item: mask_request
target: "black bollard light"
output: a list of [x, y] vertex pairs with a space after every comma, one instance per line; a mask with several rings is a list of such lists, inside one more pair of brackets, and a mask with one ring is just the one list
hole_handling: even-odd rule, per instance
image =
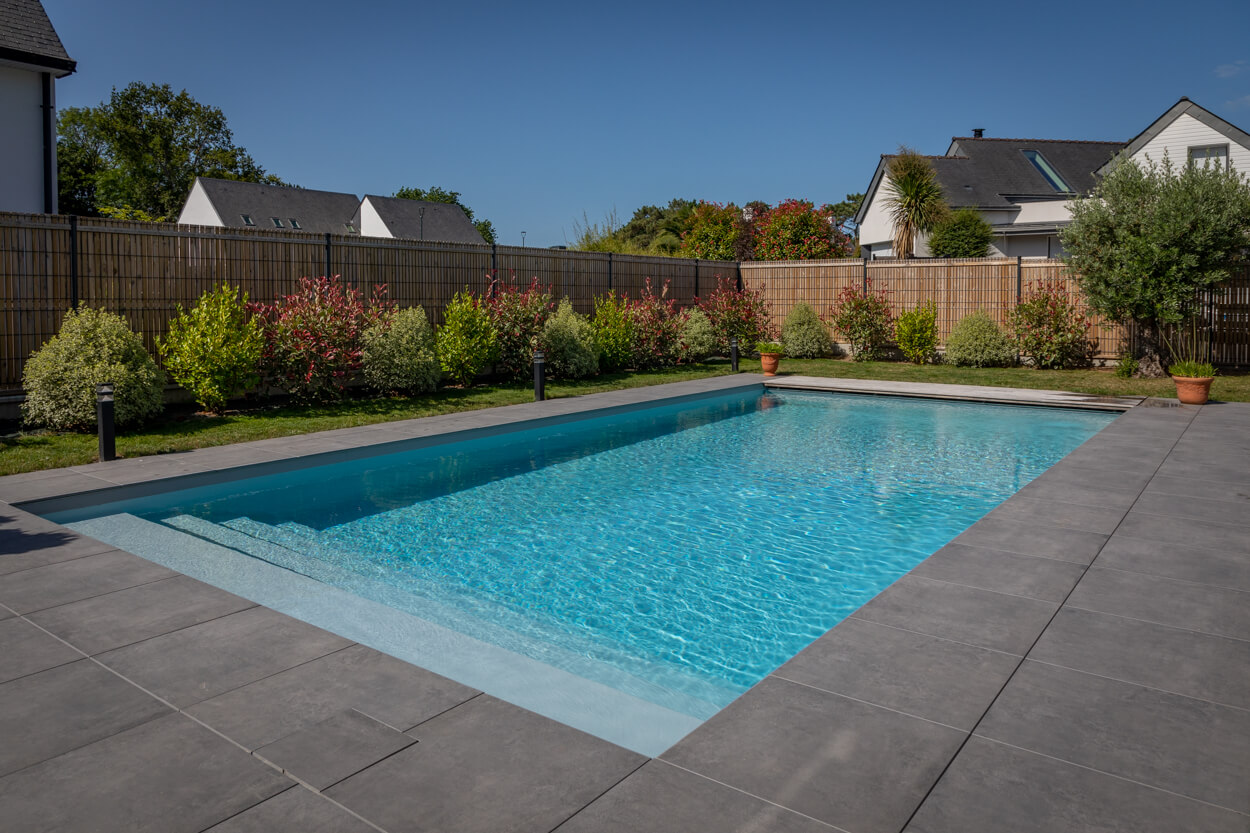
[[536, 350], [533, 355], [534, 389], [535, 401], [545, 401], [545, 358], [544, 353], [540, 350]]
[[730, 350], [731, 368], [732, 372], [737, 373], [739, 369], [739, 356], [738, 339], [735, 337], [731, 337], [730, 342]]
[[111, 382], [96, 385], [98, 439], [99, 457], [101, 461], [110, 461], [116, 458], [115, 448], [114, 401], [114, 386]]

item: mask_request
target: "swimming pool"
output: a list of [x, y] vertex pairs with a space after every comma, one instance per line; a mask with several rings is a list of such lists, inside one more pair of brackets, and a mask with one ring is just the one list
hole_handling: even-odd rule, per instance
[[[439, 642], [453, 654], [475, 656], [465, 642], [447, 642], [444, 631], [531, 661], [520, 687], [557, 686], [569, 701], [608, 691], [654, 707], [644, 719], [673, 714], [673, 733], [693, 728], [1096, 432], [1114, 417], [1094, 412], [793, 392], [754, 390], [502, 434], [57, 513], [49, 518], [156, 560], [184, 553], [176, 569], [204, 569], [211, 558], [236, 559], [227, 573], [243, 573], [260, 563], [343, 591], [324, 606], [344, 608], [343, 596], [373, 603], [347, 611], [358, 640], [404, 656], [395, 618], [378, 608], [436, 624]], [[441, 657], [434, 669], [490, 691], [475, 660]], [[243, 595], [229, 574], [204, 576]], [[300, 587], [288, 612], [301, 615]], [[256, 599], [282, 610], [281, 598]], [[557, 670], [539, 681], [533, 668]]]

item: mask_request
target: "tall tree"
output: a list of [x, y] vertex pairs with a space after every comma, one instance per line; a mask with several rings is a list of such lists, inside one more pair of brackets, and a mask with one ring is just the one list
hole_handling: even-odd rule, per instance
[[858, 211], [865, 195], [861, 193], [846, 194], [845, 200], [832, 204], [825, 205], [822, 210], [827, 211], [833, 219], [836, 227], [845, 234], [853, 234], [853, 218]]
[[737, 246], [744, 232], [744, 221], [741, 209], [731, 203], [727, 205], [700, 201], [693, 210], [689, 229], [683, 237], [680, 252], [682, 257], [727, 261], [737, 259]]
[[121, 90], [114, 89], [109, 101], [92, 108], [66, 108], [58, 118], [58, 156], [64, 166], [59, 186], [64, 212], [101, 213], [168, 219], [180, 209], [196, 176], [282, 184], [280, 180], [266, 174], [244, 148], [236, 146], [221, 109], [197, 102], [184, 90], [175, 94], [171, 86], [133, 82]]
[[928, 159], [908, 147], [900, 147], [898, 154], [890, 158], [886, 171], [885, 204], [894, 226], [893, 253], [896, 257], [904, 258], [913, 256], [917, 234], [930, 232], [937, 223], [944, 219], [948, 211], [936, 173]]
[[453, 204], [459, 206], [487, 243], [496, 243], [496, 233], [492, 223], [487, 219], [475, 220], [473, 210], [462, 202], [460, 192], [447, 190], [437, 186], [427, 189], [415, 187], [401, 187], [392, 196], [397, 198], [449, 204]]
[[1072, 222], [1059, 233], [1069, 263], [1090, 306], [1109, 319], [1137, 325], [1136, 353], [1140, 376], [1162, 377], [1169, 357], [1162, 352], [1163, 326], [1183, 323], [1193, 313], [1201, 292], [1229, 278], [1229, 266], [1245, 255], [1250, 242], [1250, 180], [1227, 165], [1188, 165], [1177, 170], [1166, 157], [1161, 165], [1151, 162], [1144, 167], [1130, 159], [1120, 159], [1090, 195], [1071, 202]]

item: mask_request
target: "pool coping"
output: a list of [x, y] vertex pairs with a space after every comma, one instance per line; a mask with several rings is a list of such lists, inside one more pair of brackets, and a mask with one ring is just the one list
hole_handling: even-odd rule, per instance
[[[144, 571], [142, 560], [64, 531], [7, 503], [141, 483], [309, 455], [364, 453], [384, 443], [623, 407], [765, 383], [762, 377], [741, 375], [395, 423], [0, 479], [6, 541], [0, 553], [27, 560], [1, 580], [0, 628], [19, 629], [62, 663], [0, 684], [2, 693], [90, 665], [160, 701], [165, 711], [0, 777], [0, 813], [33, 823], [50, 814], [49, 776], [73, 773], [94, 830], [125, 804], [123, 830], [166, 799], [136, 784], [147, 805], [132, 807], [83, 762], [103, 760], [150, 776], [153, 767], [167, 769], [179, 789], [206, 794], [201, 825], [243, 830], [277, 816], [339, 820], [334, 829], [552, 830], [702, 829], [887, 830], [1048, 829], [1037, 818], [1132, 819], [1139, 830], [1245, 830], [1250, 803], [1237, 777], [1250, 772], [1250, 743], [1222, 761], [1224, 794], [1193, 782], [1204, 748], [1229, 743], [1185, 722], [1187, 710], [1198, 709], [1227, 738], [1250, 737], [1250, 704], [1237, 700], [1238, 685], [1250, 690], [1250, 638], [1235, 607], [1250, 590], [1250, 528], [1231, 522], [1250, 488], [1244, 467], [1250, 405], [1151, 407], [1171, 403], [1148, 400], [1128, 412], [667, 752], [651, 760], [477, 693], [413, 674], [411, 683], [435, 702], [418, 717], [398, 720], [361, 690], [345, 711], [259, 745], [218, 720], [212, 704], [311, 670], [349, 652], [383, 661], [301, 623], [289, 624], [312, 657], [285, 657], [269, 674], [188, 705], [136, 683], [120, 660], [159, 646], [255, 613], [249, 608], [101, 655], [53, 634], [52, 613], [172, 579]], [[186, 782], [168, 756], [185, 754], [170, 738], [198, 733], [203, 748], [247, 776], [246, 783]], [[1154, 754], [1169, 756], [1171, 775], [1142, 764], [1140, 725], [1131, 740], [1113, 711], [1127, 703], [1138, 720], [1145, 704], [1190, 733], [1146, 732]], [[327, 785], [307, 760], [359, 745], [363, 736], [374, 744], [357, 769]], [[465, 784], [479, 769], [498, 778], [492, 798], [435, 784], [443, 775]], [[23, 594], [56, 591], [58, 604], [20, 613]], [[54, 717], [28, 731], [57, 735], [71, 719]], [[1040, 735], [1036, 727], [1061, 718], [1066, 731]], [[1083, 693], [1085, 710], [1063, 698], [1068, 688]], [[1100, 754], [1072, 726], [1099, 740]], [[102, 570], [89, 582], [82, 574], [97, 563]], [[1177, 665], [1170, 680], [1160, 656]], [[553, 783], [535, 793], [534, 778]]]

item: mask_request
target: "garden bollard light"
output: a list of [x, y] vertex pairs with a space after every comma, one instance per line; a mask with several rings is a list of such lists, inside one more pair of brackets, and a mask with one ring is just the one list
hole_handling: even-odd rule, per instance
[[545, 401], [545, 358], [544, 353], [540, 350], [536, 350], [533, 355], [534, 389], [535, 401]]
[[96, 385], [98, 439], [99, 457], [101, 461], [110, 461], [116, 458], [115, 447], [114, 404], [114, 386], [111, 382]]
[[737, 373], [739, 368], [739, 355], [738, 340], [735, 336], [730, 339], [730, 352], [731, 368], [732, 372]]

